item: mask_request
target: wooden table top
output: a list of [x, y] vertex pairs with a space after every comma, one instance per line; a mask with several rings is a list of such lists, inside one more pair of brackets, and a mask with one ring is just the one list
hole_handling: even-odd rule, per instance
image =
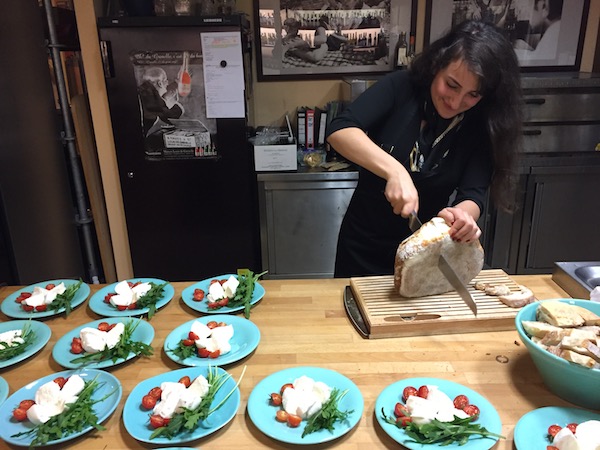
[[[343, 289], [349, 284], [347, 279], [319, 279], [315, 280], [263, 280], [266, 296], [252, 310], [251, 319], [261, 330], [261, 340], [255, 352], [241, 361], [224, 367], [237, 381], [245, 365], [246, 372], [241, 385], [241, 404], [235, 418], [223, 428], [207, 437], [182, 445], [201, 449], [285, 449], [291, 446], [266, 437], [251, 421], [245, 409], [249, 395], [255, 385], [270, 374], [294, 366], [315, 366], [332, 369], [352, 379], [358, 386], [364, 398], [364, 413], [356, 428], [337, 440], [309, 448], [372, 449], [396, 449], [400, 446], [385, 433], [376, 421], [374, 410], [375, 400], [386, 386], [408, 377], [438, 377], [462, 384], [480, 393], [492, 403], [500, 415], [506, 440], [500, 440], [493, 449], [512, 450], [514, 426], [523, 414], [545, 405], [573, 406], [549, 392], [543, 383], [516, 331], [508, 331], [364, 340], [351, 325], [343, 306]], [[123, 405], [129, 393], [141, 380], [172, 370], [183, 368], [165, 355], [163, 345], [165, 338], [177, 326], [199, 316], [181, 301], [181, 291], [194, 282], [174, 282], [175, 297], [149, 321], [156, 331], [152, 344], [156, 352], [151, 358], [137, 358], [108, 370], [122, 382], [123, 396], [117, 409], [105, 423], [106, 431], [92, 433], [50, 448], [100, 450], [151, 449], [158, 446], [139, 442], [129, 436], [123, 425], [122, 416]], [[45, 320], [52, 330], [50, 341], [39, 353], [22, 362], [0, 370], [0, 376], [7, 380], [10, 395], [32, 381], [64, 369], [55, 362], [51, 354], [53, 346], [61, 336], [78, 326], [102, 318], [90, 310], [86, 302], [74, 310], [66, 319], [63, 315]], [[550, 275], [521, 275], [510, 277], [533, 290], [538, 299], [570, 297], [552, 281]], [[1, 287], [0, 301], [14, 291], [19, 287]], [[91, 285], [92, 294], [100, 289], [102, 285]], [[0, 449], [13, 448], [0, 440]], [[2, 321], [11, 320], [1, 314]]]

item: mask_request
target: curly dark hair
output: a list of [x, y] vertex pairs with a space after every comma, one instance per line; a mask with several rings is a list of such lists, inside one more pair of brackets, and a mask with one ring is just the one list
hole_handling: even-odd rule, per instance
[[436, 74], [454, 61], [463, 60], [479, 78], [480, 84], [479, 88], [482, 98], [476, 107], [486, 123], [488, 135], [492, 148], [494, 171], [490, 188], [491, 198], [496, 206], [507, 211], [512, 211], [513, 195], [516, 184], [516, 160], [522, 146], [522, 99], [519, 64], [511, 44], [496, 26], [482, 21], [468, 20], [457, 25], [445, 35], [428, 46], [413, 61], [409, 69], [414, 82], [428, 90]]

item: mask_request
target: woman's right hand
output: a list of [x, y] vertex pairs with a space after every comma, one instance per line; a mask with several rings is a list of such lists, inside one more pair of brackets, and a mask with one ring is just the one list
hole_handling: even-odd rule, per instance
[[419, 200], [417, 190], [408, 172], [402, 167], [402, 170], [387, 179], [387, 181], [384, 193], [387, 199], [391, 205], [394, 213], [406, 218], [410, 215], [412, 211], [418, 211], [419, 207]]

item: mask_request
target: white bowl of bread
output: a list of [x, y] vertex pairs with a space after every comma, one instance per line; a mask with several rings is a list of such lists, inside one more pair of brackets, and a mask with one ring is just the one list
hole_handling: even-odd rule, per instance
[[594, 409], [600, 409], [600, 304], [588, 300], [566, 299], [557, 299], [528, 304], [517, 315], [515, 319], [517, 331], [522, 341], [526, 346], [544, 382], [551, 392], [566, 400], [579, 406]]

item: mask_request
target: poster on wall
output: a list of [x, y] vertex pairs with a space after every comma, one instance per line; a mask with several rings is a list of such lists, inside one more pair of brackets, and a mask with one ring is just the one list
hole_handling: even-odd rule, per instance
[[521, 67], [528, 71], [579, 70], [589, 4], [589, 0], [427, 0], [425, 37], [426, 45], [440, 37], [454, 25], [465, 20], [478, 19], [492, 23], [502, 29], [512, 44]]
[[258, 76], [261, 81], [281, 81], [285, 79], [332, 78], [354, 74], [377, 74], [394, 69], [396, 44], [402, 36], [407, 41], [409, 35], [415, 31], [417, 0], [255, 0], [254, 7], [256, 30]]
[[143, 135], [145, 156], [147, 160], [183, 159], [203, 158], [216, 156], [217, 150], [215, 141], [217, 129], [216, 120], [207, 118], [205, 103], [202, 54], [197, 51], [144, 51], [130, 52], [130, 59], [136, 81], [140, 111], [141, 131]]

